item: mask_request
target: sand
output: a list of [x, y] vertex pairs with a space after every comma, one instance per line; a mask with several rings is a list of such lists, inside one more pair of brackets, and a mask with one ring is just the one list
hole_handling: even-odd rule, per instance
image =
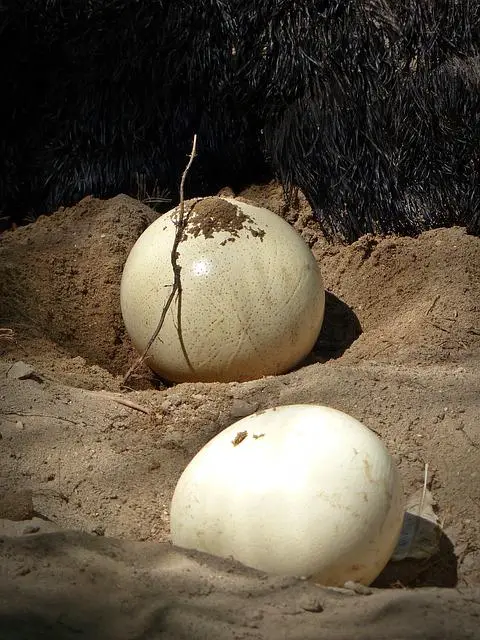
[[[278, 184], [249, 187], [240, 197], [282, 214], [304, 237], [319, 262], [328, 292], [324, 328], [311, 355], [290, 374], [243, 383], [170, 385], [142, 367], [123, 387], [123, 376], [136, 356], [122, 325], [118, 291], [123, 264], [136, 238], [158, 214], [124, 195], [105, 201], [88, 199], [0, 237], [0, 550], [1, 557], [0, 639], [75, 638], [126, 640], [168, 638], [341, 639], [480, 638], [480, 241], [461, 228], [433, 230], [416, 238], [366, 236], [349, 246], [326, 243], [301, 195], [296, 207], [286, 207]], [[408, 496], [423, 487], [426, 463], [429, 487], [442, 533], [438, 550], [431, 558], [390, 563], [367, 595], [330, 589], [291, 578], [269, 577], [233, 563], [176, 549], [169, 543], [169, 505], [177, 479], [194, 454], [220, 430], [259, 409], [298, 402], [327, 404], [353, 415], [379, 434], [398, 463]]]

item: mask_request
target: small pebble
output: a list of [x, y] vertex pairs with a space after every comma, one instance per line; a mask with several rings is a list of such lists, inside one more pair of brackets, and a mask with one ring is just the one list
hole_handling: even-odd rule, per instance
[[317, 597], [307, 596], [299, 602], [300, 607], [304, 610], [310, 612], [316, 613], [320, 613], [324, 611], [324, 606], [322, 601]]
[[253, 404], [241, 399], [235, 399], [232, 404], [230, 412], [231, 417], [235, 419], [243, 418], [252, 414], [256, 411], [258, 407], [258, 403]]
[[25, 527], [24, 528], [22, 533], [25, 535], [37, 533], [40, 529], [40, 527], [38, 526], [29, 525]]
[[344, 585], [344, 588], [352, 591], [360, 595], [369, 595], [373, 594], [372, 589], [360, 583], [355, 582], [351, 581], [347, 581]]
[[98, 536], [104, 536], [105, 534], [105, 527], [104, 527], [100, 525], [92, 529], [92, 533]]
[[16, 361], [8, 371], [7, 378], [11, 379], [24, 380], [30, 378], [35, 372], [34, 367], [22, 361]]

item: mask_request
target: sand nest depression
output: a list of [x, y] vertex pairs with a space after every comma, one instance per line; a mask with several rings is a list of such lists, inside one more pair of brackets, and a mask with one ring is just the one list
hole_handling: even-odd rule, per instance
[[[167, 385], [143, 367], [122, 387], [123, 377], [136, 356], [125, 333], [120, 312], [119, 285], [124, 262], [137, 237], [159, 215], [131, 198], [120, 196], [107, 201], [89, 199], [0, 237], [0, 545], [1, 561], [0, 638], [113, 639], [195, 638], [218, 639], [480, 638], [480, 241], [461, 228], [437, 229], [414, 238], [365, 236], [350, 246], [326, 244], [304, 201], [295, 209], [286, 208], [277, 184], [247, 189], [240, 197], [283, 215], [306, 239], [321, 267], [328, 293], [324, 326], [315, 347], [304, 363], [288, 374], [244, 383]], [[379, 433], [398, 463], [408, 496], [423, 488], [425, 468], [428, 464], [428, 488], [441, 531], [435, 553], [428, 558], [390, 563], [368, 594], [328, 589], [294, 579], [272, 578], [233, 563], [179, 550], [169, 544], [169, 505], [178, 477], [196, 452], [223, 428], [259, 409], [290, 403], [324, 403], [349, 413]]]

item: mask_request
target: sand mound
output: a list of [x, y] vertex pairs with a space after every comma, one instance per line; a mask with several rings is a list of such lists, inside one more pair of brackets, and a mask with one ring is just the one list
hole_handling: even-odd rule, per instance
[[64, 349], [68, 354], [79, 356], [110, 371], [121, 370], [131, 349], [125, 342], [125, 334], [120, 311], [118, 289], [124, 262], [136, 239], [157, 215], [150, 209], [127, 196], [120, 196], [104, 202], [87, 197], [74, 208], [60, 210], [50, 217], [42, 216], [35, 223], [4, 235], [0, 248], [0, 305], [2, 317], [28, 328], [32, 334], [48, 338]]

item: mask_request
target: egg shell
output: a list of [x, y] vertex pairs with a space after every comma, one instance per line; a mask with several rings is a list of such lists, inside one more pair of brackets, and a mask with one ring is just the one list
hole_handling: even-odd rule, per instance
[[194, 457], [179, 479], [171, 504], [171, 537], [175, 545], [233, 559], [268, 573], [307, 577], [325, 585], [342, 586], [347, 580], [369, 585], [380, 573], [391, 556], [400, 534], [404, 512], [404, 499], [401, 479], [389, 453], [379, 438], [359, 421], [338, 410], [318, 405], [290, 405], [269, 409], [240, 420], [217, 435]]
[[[324, 313], [325, 293], [320, 271], [313, 255], [303, 239], [284, 219], [268, 210], [228, 198], [205, 198], [203, 205], [212, 207], [211, 229], [208, 218], [199, 224], [195, 207], [189, 218], [185, 236], [178, 248], [178, 263], [181, 268], [181, 341], [179, 335], [179, 297], [175, 298], [167, 314], [160, 333], [149, 351], [147, 363], [157, 373], [171, 381], [241, 381], [282, 373], [293, 367], [310, 352], [320, 332]], [[159, 321], [163, 308], [172, 289], [173, 277], [171, 255], [179, 209], [174, 209], [158, 219], [145, 230], [132, 249], [125, 264], [121, 284], [120, 301], [125, 327], [136, 349], [143, 352]], [[221, 230], [215, 223], [219, 202], [223, 207], [229, 202], [226, 230]]]

